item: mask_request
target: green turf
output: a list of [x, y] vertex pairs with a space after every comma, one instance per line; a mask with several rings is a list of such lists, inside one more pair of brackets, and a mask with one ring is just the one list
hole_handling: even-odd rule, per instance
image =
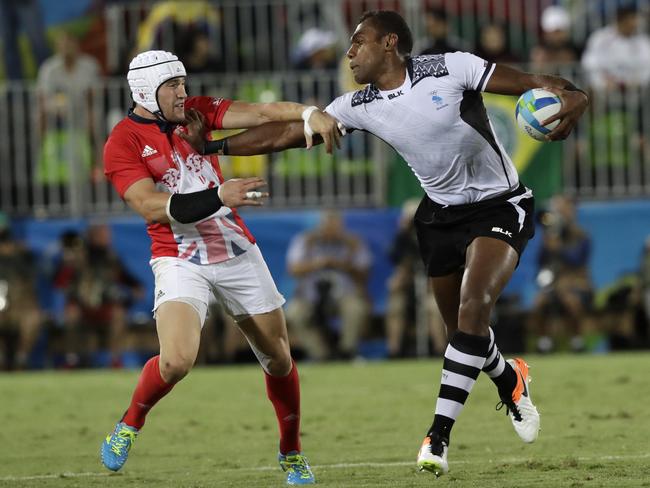
[[[537, 442], [527, 446], [519, 441], [503, 411], [495, 413], [496, 393], [488, 377], [481, 376], [455, 429], [449, 454], [450, 474], [436, 480], [432, 475], [416, 473], [413, 465], [419, 445], [431, 419], [441, 362], [433, 361], [354, 364], [302, 365], [303, 417], [303, 446], [321, 486], [350, 487], [417, 487], [422, 486], [500, 488], [557, 487], [650, 487], [650, 353], [624, 355], [531, 357], [531, 393], [542, 414], [542, 432]], [[277, 445], [275, 417], [265, 395], [262, 375], [256, 367], [197, 369], [153, 410], [122, 474], [108, 475], [100, 465], [98, 455], [100, 442], [126, 407], [138, 372], [31, 373], [0, 376], [0, 486], [23, 487], [238, 487], [282, 486], [284, 478], [275, 462]]]

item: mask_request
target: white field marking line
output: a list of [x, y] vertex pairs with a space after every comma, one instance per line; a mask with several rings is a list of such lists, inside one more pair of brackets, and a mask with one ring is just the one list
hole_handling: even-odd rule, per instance
[[0, 481], [23, 481], [47, 479], [60, 479], [90, 477], [102, 477], [114, 475], [116, 473], [96, 472], [83, 472], [79, 473], [67, 472], [62, 472], [64, 473], [42, 475], [22, 476], [10, 476], [0, 477]]
[[[375, 467], [379, 468], [384, 467], [411, 466], [415, 467], [416, 463], [415, 460], [410, 462], [403, 461], [379, 463], [375, 462], [344, 463], [312, 465], [313, 469], [342, 469], [360, 467]], [[650, 458], [650, 452], [636, 455], [617, 455], [584, 457], [573, 457], [545, 459], [541, 460], [543, 462], [560, 462], [568, 460], [575, 460], [583, 462], [610, 461], [636, 459], [645, 459]], [[502, 459], [490, 459], [487, 463], [496, 464], [510, 464], [524, 463], [535, 460], [531, 458], [506, 458]], [[261, 466], [263, 467], [243, 468], [233, 468], [225, 469], [222, 471], [266, 471], [279, 469], [277, 466]], [[453, 465], [462, 464], [476, 464], [477, 460], [460, 460], [456, 461], [451, 461]]]
[[[95, 472], [84, 472], [80, 473], [64, 472], [65, 473], [43, 475], [23, 476], [10, 476], [0, 477], [0, 481], [23, 481], [45, 479], [94, 477], [117, 476], [121, 476], [115, 473]], [[410, 462], [401, 461], [397, 462], [389, 462], [381, 463], [371, 462], [345, 463], [314, 465], [313, 468], [318, 469], [342, 469], [360, 467], [376, 467], [415, 466], [415, 461]], [[584, 462], [611, 461], [637, 459], [645, 459], [650, 458], [650, 452], [636, 455], [617, 455], [584, 457], [570, 457], [562, 458], [544, 459], [543, 462], [560, 462], [573, 459]], [[229, 472], [246, 471], [274, 471], [280, 468], [277, 466], [260, 466], [262, 467], [244, 468], [229, 468], [221, 470]], [[531, 461], [531, 458], [507, 458], [498, 460], [492, 459], [487, 463], [496, 464], [523, 463]], [[472, 460], [459, 460], [453, 462], [454, 465], [475, 463], [478, 461]]]

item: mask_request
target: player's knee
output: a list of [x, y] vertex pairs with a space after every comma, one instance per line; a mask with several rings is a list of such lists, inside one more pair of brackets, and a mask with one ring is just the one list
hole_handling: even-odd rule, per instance
[[476, 329], [476, 333], [481, 333], [483, 329], [487, 329], [494, 302], [493, 298], [489, 293], [485, 293], [479, 296], [473, 296], [462, 299], [459, 309], [459, 328], [466, 328]]
[[163, 359], [160, 364], [161, 371], [161, 375], [167, 383], [176, 383], [185, 377], [189, 372], [193, 365], [193, 361], [189, 358], [177, 355], [172, 357]]
[[290, 373], [292, 365], [290, 354], [286, 353], [287, 354], [279, 354], [275, 356], [269, 357], [268, 362], [265, 368], [270, 375], [278, 377], [285, 376]]

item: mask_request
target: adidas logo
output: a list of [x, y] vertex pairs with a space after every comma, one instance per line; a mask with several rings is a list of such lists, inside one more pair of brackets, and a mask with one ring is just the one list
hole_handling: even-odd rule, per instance
[[146, 144], [142, 152], [142, 157], [146, 157], [151, 156], [158, 153], [158, 151]]

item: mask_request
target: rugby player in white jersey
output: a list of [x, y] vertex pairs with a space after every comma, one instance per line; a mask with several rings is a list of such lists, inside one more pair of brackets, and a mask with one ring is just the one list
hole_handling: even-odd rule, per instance
[[311, 129], [327, 138], [329, 148], [339, 140], [335, 119], [317, 109], [290, 102], [255, 104], [210, 97], [188, 97], [185, 88], [185, 68], [175, 55], [163, 51], [149, 51], [137, 55], [130, 64], [127, 76], [135, 107], [112, 131], [104, 150], [105, 173], [123, 199], [145, 219], [152, 244], [151, 268], [155, 276], [155, 296], [154, 311], [161, 352], [145, 364], [128, 408], [114, 430], [102, 443], [101, 456], [104, 466], [114, 471], [121, 469], [150, 409], [190, 372], [197, 355], [201, 333], [211, 293], [235, 320], [249, 342], [265, 372], [267, 394], [274, 407], [280, 430], [279, 461], [287, 476], [288, 484], [314, 484], [314, 477], [300, 447], [300, 393], [297, 369], [291, 358], [282, 306], [284, 299], [277, 289], [253, 237], [234, 207], [262, 204], [258, 198], [267, 195], [257, 190], [266, 183], [259, 177], [224, 181], [216, 156], [200, 156], [184, 139], [185, 110], [194, 109], [206, 119], [206, 129], [249, 128], [271, 121], [303, 120], [311, 141]]
[[[374, 134], [392, 146], [413, 170], [426, 194], [414, 216], [421, 253], [437, 303], [446, 325], [449, 344], [445, 353], [441, 382], [433, 422], [418, 453], [417, 467], [439, 475], [448, 472], [447, 456], [452, 428], [480, 372], [484, 371], [496, 385], [501, 405], [505, 407], [516, 432], [525, 443], [533, 442], [538, 436], [540, 417], [532, 402], [528, 382], [528, 365], [520, 358], [507, 361], [499, 354], [489, 322], [496, 300], [513, 274], [525, 246], [534, 233], [532, 192], [520, 182], [514, 165], [495, 135], [482, 100], [481, 91], [518, 96], [529, 89], [543, 87], [557, 94], [563, 102], [561, 111], [543, 123], [562, 121], [548, 136], [550, 141], [567, 138], [588, 104], [588, 96], [564, 78], [522, 72], [506, 66], [496, 65], [471, 54], [460, 52], [411, 57], [412, 35], [401, 15], [391, 11], [373, 11], [363, 14], [353, 35], [347, 55], [356, 82], [368, 85], [360, 91], [347, 93], [335, 99], [325, 110], [337, 119], [347, 131], [362, 130]], [[267, 124], [216, 143], [203, 141], [198, 135], [202, 123], [195, 113], [190, 131], [193, 145], [203, 152], [227, 149], [229, 154], [246, 155], [272, 152], [303, 145], [301, 124]]]

